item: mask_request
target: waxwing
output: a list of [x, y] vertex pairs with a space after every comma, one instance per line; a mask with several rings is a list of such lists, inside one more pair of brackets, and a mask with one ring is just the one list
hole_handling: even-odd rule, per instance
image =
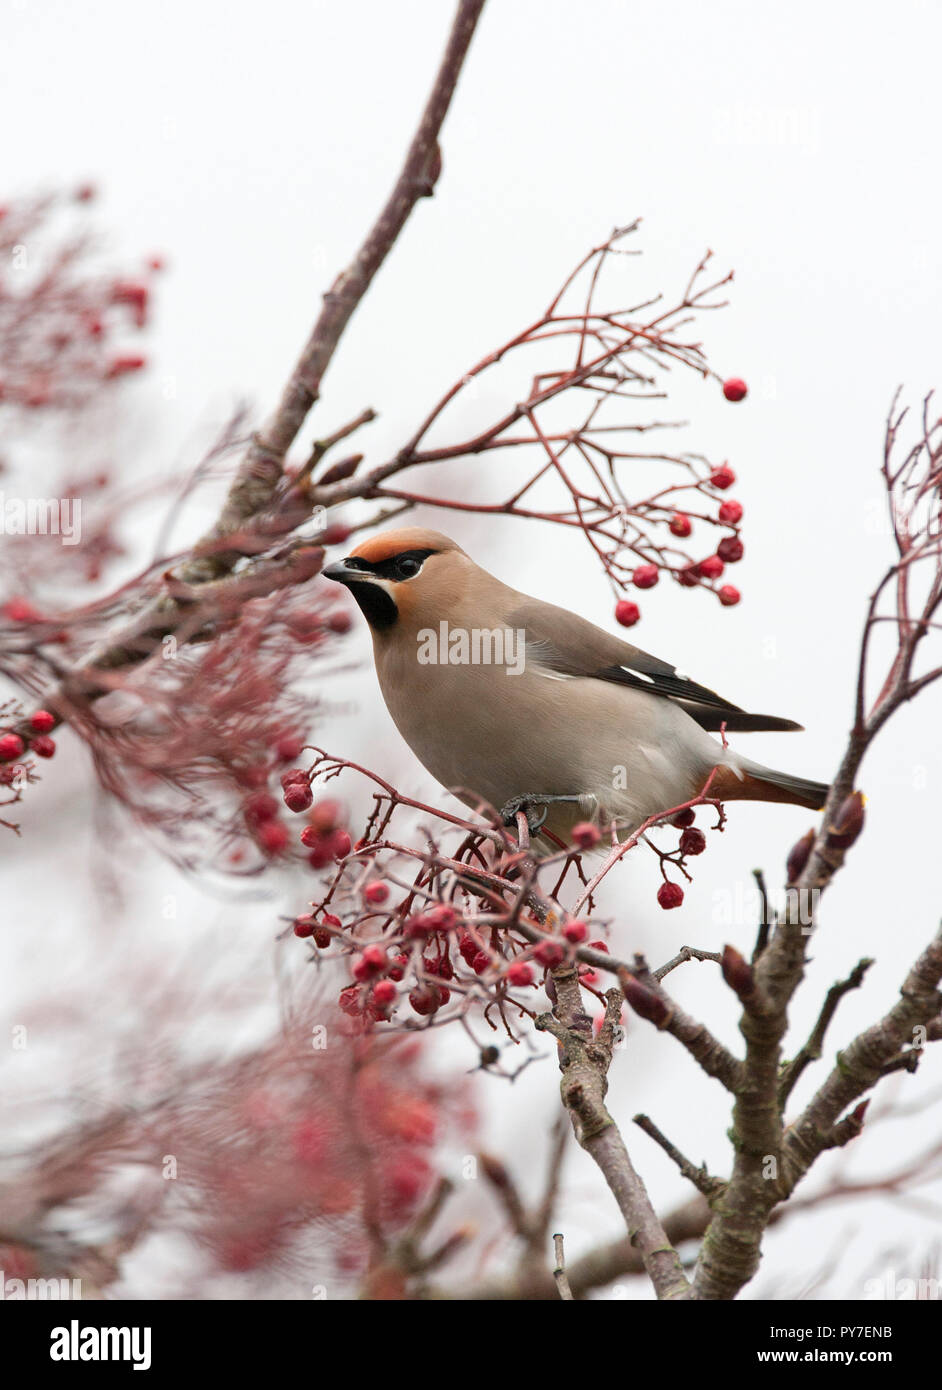
[[512, 824], [515, 809], [525, 808], [534, 828], [541, 822], [564, 842], [575, 823], [589, 819], [603, 826], [615, 819], [629, 829], [698, 795], [715, 767], [709, 794], [724, 800], [783, 802], [820, 810], [826, 798], [826, 785], [766, 768], [725, 747], [707, 731], [798, 730], [801, 726], [786, 719], [748, 713], [658, 659], [568, 611], [522, 594], [479, 567], [451, 538], [428, 529], [405, 528], [383, 532], [359, 544], [346, 559], [324, 568], [324, 577], [347, 586], [370, 626], [377, 674], [385, 703], [399, 731], [427, 770], [469, 807], [489, 803]]

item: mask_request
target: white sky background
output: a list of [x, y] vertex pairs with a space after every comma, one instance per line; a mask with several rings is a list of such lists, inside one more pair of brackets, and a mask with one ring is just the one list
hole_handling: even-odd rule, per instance
[[[822, 780], [833, 774], [851, 716], [856, 647], [866, 596], [890, 558], [890, 537], [875, 524], [884, 416], [898, 383], [914, 406], [941, 378], [937, 81], [942, 22], [934, 4], [765, 6], [490, 0], [444, 132], [444, 170], [434, 199], [422, 201], [350, 329], [326, 379], [313, 428], [324, 433], [370, 404], [382, 417], [357, 443], [375, 463], [395, 450], [441, 392], [472, 363], [538, 314], [570, 266], [615, 225], [643, 215], [644, 260], [629, 262], [632, 297], [681, 286], [706, 247], [736, 273], [730, 308], [701, 322], [711, 362], [722, 375], [743, 375], [753, 387], [747, 403], [729, 406], [714, 383], [684, 382], [675, 413], [692, 421], [683, 443], [733, 464], [747, 556], [728, 576], [745, 594], [736, 610], [667, 584], [641, 597], [644, 620], [631, 637], [745, 706], [801, 719], [806, 734], [739, 738], [747, 754]], [[267, 409], [281, 387], [333, 275], [351, 255], [389, 190], [436, 65], [453, 8], [445, 3], [164, 4], [159, 11], [118, 3], [6, 3], [0, 73], [5, 193], [93, 180], [104, 189], [99, 214], [117, 256], [164, 252], [169, 268], [158, 283], [153, 372], [127, 388], [136, 416], [124, 444], [141, 477], [194, 457], [238, 396]], [[828, 896], [798, 1019], [810, 1020], [828, 984], [865, 954], [878, 957], [864, 991], [845, 1002], [831, 1040], [835, 1045], [884, 1008], [938, 916], [938, 691], [895, 719], [864, 767], [868, 829]], [[47, 982], [81, 979], [83, 949], [94, 981], [104, 863], [87, 857], [92, 783], [82, 759], [66, 754], [32, 807], [18, 863], [8, 871], [20, 894], [3, 952], [4, 966], [37, 965]], [[620, 950], [643, 949], [658, 963], [682, 944], [752, 946], [752, 925], [720, 920], [722, 903], [749, 890], [755, 865], [777, 884], [787, 850], [814, 818], [794, 808], [732, 807], [727, 832], [699, 862], [682, 911], [659, 912], [652, 856], [627, 869], [610, 904]], [[790, 1297], [833, 1250], [844, 1252], [831, 1291], [862, 1297], [864, 1279], [907, 1263], [891, 1246], [924, 1251], [931, 1235], [926, 1211], [874, 1203], [795, 1221], [773, 1239], [754, 1292]], [[726, 1167], [724, 1100], [665, 1039], [637, 1025], [612, 1083], [612, 1107], [623, 1120], [645, 1108], [690, 1156]], [[610, 591], [583, 543], [552, 528], [443, 516], [439, 522], [500, 577], [612, 627]], [[137, 849], [141, 882], [124, 883], [129, 913], [108, 951], [166, 952], [217, 926], [220, 908]], [[412, 792], [435, 795], [430, 779], [400, 747], [367, 666], [332, 693], [359, 699], [359, 714], [321, 730], [325, 744], [361, 754]], [[497, 1083], [483, 1094], [492, 1111], [488, 1141], [527, 1173], [557, 1096], [551, 1060], [510, 1089]], [[610, 1200], [582, 1155], [570, 1156], [571, 1196], [560, 1221], [573, 1253], [618, 1229]], [[938, 1131], [937, 1109], [900, 1134], [877, 1130], [846, 1158], [858, 1175], [902, 1162]], [[736, 1040], [728, 995], [701, 966], [674, 982], [682, 1001]], [[648, 1139], [627, 1137], [654, 1195], [668, 1203], [686, 1194]], [[243, 913], [246, 952], [268, 937], [275, 901]], [[49, 875], [42, 824], [69, 825], [59, 880]], [[169, 946], [155, 903], [177, 893], [182, 920]], [[938, 1062], [906, 1084], [911, 1099], [939, 1084]], [[487, 421], [492, 404], [483, 393], [461, 419]], [[51, 963], [35, 937], [45, 923]]]

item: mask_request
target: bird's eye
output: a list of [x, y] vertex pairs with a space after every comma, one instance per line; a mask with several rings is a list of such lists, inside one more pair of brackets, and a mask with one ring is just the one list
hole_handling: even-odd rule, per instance
[[397, 563], [397, 571], [400, 578], [407, 579], [415, 576], [421, 570], [421, 562], [411, 557], [403, 557]]

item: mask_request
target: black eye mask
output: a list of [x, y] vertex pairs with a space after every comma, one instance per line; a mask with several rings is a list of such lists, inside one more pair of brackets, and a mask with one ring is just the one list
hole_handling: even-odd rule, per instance
[[350, 557], [344, 562], [347, 568], [367, 572], [391, 581], [400, 582], [416, 576], [419, 572], [425, 560], [431, 555], [437, 553], [430, 549], [416, 549], [402, 552], [385, 560], [374, 562], [358, 557]]

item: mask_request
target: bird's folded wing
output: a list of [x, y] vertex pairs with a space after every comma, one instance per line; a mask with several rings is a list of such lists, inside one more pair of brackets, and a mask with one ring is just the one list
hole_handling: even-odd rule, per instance
[[731, 730], [796, 730], [802, 727], [792, 721], [773, 716], [753, 715], [681, 673], [675, 667], [610, 634], [565, 609], [533, 601], [521, 605], [508, 616], [508, 626], [525, 629], [528, 658], [557, 678], [586, 677], [619, 684], [675, 700], [704, 728], [716, 730], [723, 724]]

